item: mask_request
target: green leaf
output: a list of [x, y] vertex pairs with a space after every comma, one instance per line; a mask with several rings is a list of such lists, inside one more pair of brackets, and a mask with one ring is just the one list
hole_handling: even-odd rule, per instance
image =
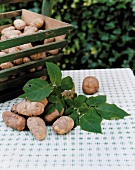
[[51, 83], [54, 85], [55, 85], [59, 86], [61, 84], [62, 78], [62, 74], [60, 68], [55, 64], [50, 62], [46, 62], [47, 70], [48, 74], [50, 78]]
[[66, 76], [68, 77], [63, 78], [61, 84], [61, 88], [64, 90], [71, 90], [73, 88], [74, 84], [72, 78], [70, 76]]
[[97, 106], [106, 102], [106, 96], [100, 95], [99, 96], [93, 97], [93, 96], [88, 98], [86, 102], [89, 106]]
[[100, 122], [95, 120], [93, 116], [92, 116], [88, 113], [87, 113], [83, 115], [80, 119], [79, 123], [82, 130], [90, 132], [99, 133], [103, 133], [101, 131], [101, 127]]
[[73, 100], [77, 103], [78, 107], [82, 107], [80, 106], [86, 101], [87, 97], [83, 95], [80, 95], [78, 96]]
[[51, 92], [51, 87], [47, 81], [44, 81], [38, 78], [33, 79], [29, 80], [24, 86], [23, 89], [25, 93], [19, 96], [21, 98], [27, 98], [31, 101], [40, 101], [47, 97], [48, 97]]
[[55, 104], [48, 104], [45, 108], [45, 115], [46, 115], [50, 114], [56, 110]]
[[100, 114], [102, 118], [109, 120], [118, 119], [122, 119], [126, 116], [129, 116], [129, 114], [120, 108], [118, 107], [114, 104], [111, 104], [106, 103], [99, 105], [97, 108], [98, 113]]
[[71, 115], [73, 112], [74, 108], [72, 106], [68, 108], [67, 108], [64, 113], [64, 115]]
[[70, 106], [77, 107], [77, 104], [74, 100], [67, 98], [65, 99], [68, 105]]
[[55, 102], [55, 106], [59, 113], [62, 111], [63, 107], [62, 103], [59, 101], [56, 103]]
[[74, 128], [79, 125], [79, 115], [77, 111], [73, 111], [73, 113], [68, 117], [71, 117], [74, 121]]
[[48, 100], [50, 103], [57, 103], [58, 99], [58, 97], [54, 95], [49, 95]]

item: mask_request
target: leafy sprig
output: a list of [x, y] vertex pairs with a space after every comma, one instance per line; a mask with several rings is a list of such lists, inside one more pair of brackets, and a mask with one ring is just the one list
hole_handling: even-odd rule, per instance
[[31, 101], [40, 101], [47, 97], [48, 101], [48, 104], [45, 109], [45, 113], [48, 114], [52, 113], [56, 108], [60, 114], [60, 112], [61, 112], [64, 107], [65, 109], [64, 115], [68, 115], [69, 116], [73, 119], [75, 123], [75, 127], [79, 125], [81, 129], [90, 132], [98, 133], [102, 133], [101, 123], [103, 119], [112, 120], [122, 119], [126, 116], [129, 116], [129, 114], [114, 104], [110, 104], [106, 102], [106, 97], [105, 95], [101, 95], [88, 97], [84, 95], [76, 95], [75, 90], [74, 83], [71, 77], [69, 76], [62, 78], [62, 74], [60, 68], [55, 64], [50, 62], [46, 62], [46, 64], [48, 75], [50, 79], [50, 83], [46, 81], [44, 81], [39, 78], [34, 79], [30, 80], [24, 85], [23, 89], [25, 93], [20, 96], [22, 98], [27, 98]]

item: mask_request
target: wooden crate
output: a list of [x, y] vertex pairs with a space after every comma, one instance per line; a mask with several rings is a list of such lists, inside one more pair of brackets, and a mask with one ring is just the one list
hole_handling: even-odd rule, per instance
[[[25, 9], [24, 9], [16, 11], [3, 13], [0, 14], [0, 20], [6, 18], [14, 18], [19, 17], [26, 22], [27, 25], [29, 25], [31, 21], [39, 17], [44, 19], [45, 23], [45, 28], [43, 31], [29, 35], [21, 37], [8, 39], [9, 40], [0, 41], [0, 50], [2, 50], [28, 43], [40, 42], [46, 39], [54, 37], [56, 41], [51, 43], [38, 45], [31, 48], [14, 53], [5, 55], [0, 57], [0, 64], [3, 63], [17, 59], [32, 55], [37, 53], [51, 50], [60, 48], [61, 49], [67, 45], [66, 35], [70, 33], [72, 29], [72, 25], [64, 22], [59, 21], [55, 19], [39, 14], [30, 11]], [[22, 92], [22, 88], [25, 83], [30, 79], [43, 76], [47, 74], [45, 66], [45, 61], [57, 62], [61, 57], [62, 55], [59, 53], [58, 55], [48, 56], [46, 58], [40, 59], [36, 61], [30, 61], [30, 62], [15, 66], [11, 68], [3, 70], [0, 70], [0, 79], [14, 74], [18, 74], [21, 72], [27, 72], [27, 74], [26, 74], [22, 76], [17, 76], [16, 78], [12, 79], [9, 78], [7, 81], [0, 83], [0, 102], [2, 102], [19, 96]], [[39, 71], [36, 71], [32, 73], [29, 73], [26, 71], [32, 68], [35, 68], [42, 65], [43, 69]], [[5, 26], [0, 26], [0, 31], [4, 28], [10, 26], [8, 25], [3, 25]]]

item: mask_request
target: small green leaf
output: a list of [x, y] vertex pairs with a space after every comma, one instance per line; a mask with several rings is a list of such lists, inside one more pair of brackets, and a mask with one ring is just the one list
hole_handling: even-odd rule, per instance
[[60, 68], [55, 64], [50, 62], [46, 62], [47, 70], [48, 74], [50, 78], [51, 83], [54, 85], [55, 85], [59, 86], [61, 84], [62, 78], [62, 74]]
[[83, 95], [80, 95], [78, 96], [73, 100], [77, 103], [78, 107], [82, 107], [80, 106], [86, 101], [87, 97]]
[[74, 128], [79, 125], [79, 115], [77, 111], [73, 111], [73, 112], [70, 116], [74, 121]]
[[45, 115], [46, 115], [50, 114], [56, 110], [55, 104], [48, 104], [45, 108]]
[[74, 84], [72, 78], [70, 76], [66, 76], [68, 77], [63, 78], [61, 84], [61, 88], [64, 90], [71, 90], [73, 88]]
[[73, 112], [74, 108], [72, 106], [68, 108], [67, 108], [64, 113], [64, 115], [71, 115]]
[[122, 119], [126, 116], [129, 116], [129, 114], [120, 108], [118, 107], [114, 104], [111, 104], [106, 103], [99, 105], [97, 108], [98, 113], [100, 114], [102, 118], [109, 120], [116, 119]]
[[65, 99], [68, 105], [70, 106], [77, 107], [77, 104], [74, 100], [67, 98]]
[[31, 101], [40, 101], [47, 97], [48, 97], [51, 92], [51, 87], [47, 81], [44, 81], [38, 78], [34, 78], [36, 79], [32, 79], [27, 82], [24, 86], [23, 89], [26, 92], [18, 97], [23, 98], [27, 98]]
[[48, 100], [50, 103], [57, 103], [58, 99], [58, 97], [54, 95], [49, 95]]
[[97, 106], [106, 102], [106, 96], [100, 95], [99, 96], [93, 97], [93, 96], [88, 98], [86, 102], [89, 106]]
[[100, 122], [95, 120], [95, 118], [88, 113], [85, 114], [81, 117], [79, 122], [81, 129], [89, 132], [99, 133], [103, 133], [101, 131], [101, 127]]
[[59, 100], [57, 103], [55, 103], [56, 108], [60, 114], [61, 110], [62, 111], [63, 106], [61, 102]]

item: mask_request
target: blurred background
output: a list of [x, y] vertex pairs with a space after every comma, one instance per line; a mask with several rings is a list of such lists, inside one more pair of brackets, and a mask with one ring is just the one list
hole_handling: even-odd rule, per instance
[[[68, 37], [68, 45], [63, 50], [63, 55], [62, 60], [57, 63], [62, 70], [79, 69], [116, 68], [131, 68], [135, 74], [135, 21], [134, 0], [54, 0], [52, 15], [53, 18], [72, 24], [74, 28]], [[18, 10], [18, 9], [24, 8], [41, 14], [42, 0], [37, 0], [39, 1], [25, 3], [11, 4], [10, 5], [4, 4], [0, 5], [0, 13], [8, 11]], [[1, 22], [2, 25], [10, 22], [10, 18], [2, 21]]]

